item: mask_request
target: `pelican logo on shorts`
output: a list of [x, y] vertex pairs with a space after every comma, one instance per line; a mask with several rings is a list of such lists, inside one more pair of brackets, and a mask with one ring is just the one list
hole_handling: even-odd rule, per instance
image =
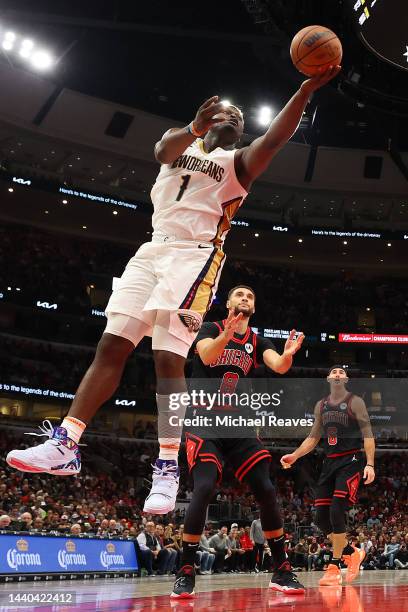
[[344, 402], [339, 405], [339, 409], [344, 410], [348, 409], [347, 408], [347, 403]]
[[182, 323], [187, 327], [190, 332], [194, 333], [198, 332], [202, 324], [202, 320], [201, 316], [194, 312], [192, 312], [185, 310], [187, 311], [179, 311], [178, 315]]
[[327, 430], [327, 434], [328, 444], [332, 446], [335, 446], [337, 443], [337, 428], [335, 427], [329, 427]]
[[245, 349], [247, 352], [247, 353], [251, 354], [253, 350], [253, 345], [250, 343], [246, 343], [245, 345]]

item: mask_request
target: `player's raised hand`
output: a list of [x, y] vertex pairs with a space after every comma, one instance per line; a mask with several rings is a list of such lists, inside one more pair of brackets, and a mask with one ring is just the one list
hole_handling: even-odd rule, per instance
[[204, 102], [199, 108], [193, 122], [194, 128], [198, 134], [203, 135], [215, 125], [225, 120], [225, 115], [223, 112], [225, 109], [225, 105], [219, 101], [219, 96], [213, 96]]
[[283, 468], [284, 469], [288, 469], [295, 463], [297, 459], [293, 453], [289, 454], [288, 454], [281, 457], [280, 462]]
[[297, 331], [294, 329], [292, 329], [286, 342], [284, 348], [284, 354], [293, 356], [301, 347], [305, 337], [303, 333], [300, 333], [296, 338]]
[[337, 65], [335, 66], [331, 66], [326, 70], [319, 71], [317, 74], [303, 82], [301, 86], [302, 90], [310, 94], [323, 86], [338, 75], [341, 70], [341, 66]]
[[243, 313], [241, 312], [235, 316], [233, 308], [230, 311], [224, 327], [224, 334], [229, 342], [231, 340], [235, 333], [239, 324], [243, 317]]

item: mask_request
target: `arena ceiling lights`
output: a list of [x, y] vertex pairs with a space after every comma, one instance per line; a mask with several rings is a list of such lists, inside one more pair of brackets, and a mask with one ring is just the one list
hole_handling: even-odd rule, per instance
[[2, 29], [0, 32], [0, 42], [2, 51], [7, 54], [10, 60], [14, 56], [23, 62], [31, 65], [35, 70], [43, 71], [51, 69], [55, 62], [54, 56], [47, 50], [38, 46], [36, 42], [17, 33], [10, 29], [6, 30]]

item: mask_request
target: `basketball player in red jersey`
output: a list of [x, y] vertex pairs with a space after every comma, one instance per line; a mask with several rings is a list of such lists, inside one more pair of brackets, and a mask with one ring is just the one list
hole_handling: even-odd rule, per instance
[[295, 132], [311, 94], [339, 74], [340, 66], [332, 66], [329, 70], [304, 81], [264, 134], [242, 149], [234, 149], [243, 132], [243, 115], [235, 106], [223, 106], [217, 95], [204, 102], [189, 125], [168, 130], [155, 147], [155, 157], [162, 166], [150, 195], [154, 206], [152, 241], [143, 245], [129, 262], [107, 305], [107, 326], [99, 343], [94, 360], [81, 382], [69, 412], [59, 427], [53, 428], [50, 422], [45, 422], [39, 435], [49, 437], [44, 444], [22, 450], [12, 450], [7, 457], [7, 464], [22, 471], [43, 472], [59, 475], [78, 474], [82, 466], [78, 443], [87, 425], [98, 410], [114, 393], [120, 382], [127, 359], [144, 336], [151, 336], [157, 381], [158, 431], [160, 453], [153, 469], [153, 485], [143, 510], [155, 514], [164, 514], [174, 509], [179, 480], [178, 453], [182, 428], [169, 427], [169, 394], [186, 392], [184, 370], [186, 357], [215, 294], [225, 257], [222, 247], [233, 217], [241, 205], [254, 180], [266, 170], [273, 158]]
[[[282, 457], [281, 461], [283, 468], [290, 468], [299, 458], [314, 450], [323, 434], [323, 444], [325, 455], [322, 472], [315, 491], [316, 524], [333, 543], [333, 557], [323, 577], [320, 581], [320, 586], [334, 586], [343, 583], [339, 565], [343, 554], [348, 567], [346, 581], [350, 582], [356, 578], [364, 555], [364, 551], [347, 546], [345, 518], [346, 509], [351, 504], [356, 503], [358, 490], [362, 478], [367, 486], [375, 479], [374, 463], [375, 443], [368, 413], [363, 399], [347, 391], [348, 375], [342, 366], [334, 366], [329, 370], [327, 379], [330, 386], [330, 395], [317, 402], [314, 410], [315, 420], [309, 435], [295, 451]], [[364, 444], [365, 460], [361, 448]]]

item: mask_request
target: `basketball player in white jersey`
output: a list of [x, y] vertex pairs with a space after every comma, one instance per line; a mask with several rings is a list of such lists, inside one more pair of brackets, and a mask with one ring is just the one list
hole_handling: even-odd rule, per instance
[[[332, 66], [329, 70], [303, 82], [299, 89], [273, 121], [266, 133], [241, 149], [234, 148], [243, 134], [243, 115], [236, 107], [223, 105], [216, 96], [209, 99], [199, 108], [193, 121], [185, 128], [169, 129], [155, 147], [155, 157], [162, 166], [151, 193], [154, 208], [152, 241], [143, 245], [129, 262], [106, 308], [107, 326], [98, 345], [94, 360], [81, 382], [69, 412], [59, 427], [53, 428], [50, 422], [45, 421], [39, 435], [48, 436], [45, 443], [23, 450], [12, 450], [7, 457], [8, 464], [22, 471], [47, 473], [59, 475], [78, 474], [81, 468], [81, 460], [78, 446], [81, 435], [96, 412], [114, 393], [120, 382], [127, 359], [144, 336], [151, 336], [157, 381], [158, 431], [160, 454], [153, 468], [153, 485], [144, 507], [145, 512], [164, 514], [174, 509], [178, 487], [179, 473], [177, 460], [182, 427], [170, 427], [170, 395], [186, 391], [184, 371], [186, 357], [215, 294], [225, 257], [223, 244], [234, 216], [243, 202], [254, 180], [266, 170], [273, 157], [295, 132], [311, 94], [338, 74], [340, 66]], [[182, 422], [181, 406], [177, 421]]]

